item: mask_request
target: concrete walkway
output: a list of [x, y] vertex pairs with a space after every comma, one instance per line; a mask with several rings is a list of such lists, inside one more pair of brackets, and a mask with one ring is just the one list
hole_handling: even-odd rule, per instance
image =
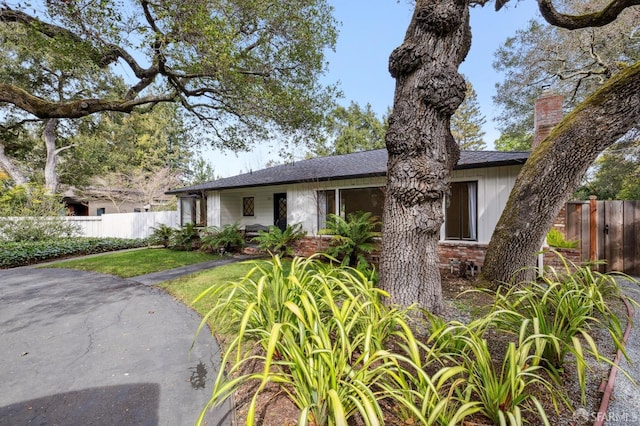
[[[215, 339], [206, 330], [197, 337], [192, 353], [188, 354], [201, 318], [197, 314], [162, 291], [146, 285], [218, 265], [208, 263], [127, 280], [96, 273], [62, 269], [35, 269], [31, 267], [0, 271], [0, 409], [0, 425], [193, 425], [210, 396], [212, 384], [219, 369], [220, 351]], [[232, 411], [228, 404], [208, 412], [205, 425], [231, 425]]]

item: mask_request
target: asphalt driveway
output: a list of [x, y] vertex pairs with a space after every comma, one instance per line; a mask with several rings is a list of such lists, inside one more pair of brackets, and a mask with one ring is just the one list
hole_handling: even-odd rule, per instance
[[[200, 319], [195, 313], [160, 290], [130, 281], [95, 273], [71, 270], [18, 268], [0, 271], [0, 425], [193, 425], [210, 396], [212, 383], [218, 371], [220, 357], [218, 345], [207, 330], [200, 334], [190, 355], [189, 351]], [[231, 425], [230, 407], [226, 406], [207, 414], [205, 425]]]

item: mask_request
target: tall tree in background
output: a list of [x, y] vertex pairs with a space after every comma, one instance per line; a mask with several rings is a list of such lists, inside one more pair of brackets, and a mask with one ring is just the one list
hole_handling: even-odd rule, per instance
[[[388, 126], [388, 117], [391, 113], [390, 109], [381, 120], [372, 109], [371, 105], [367, 104], [363, 107], [352, 101], [348, 107], [338, 106], [327, 115], [326, 129], [328, 137], [316, 144], [313, 148], [313, 155], [322, 156], [346, 154], [354, 152], [385, 148], [385, 136]], [[483, 139], [484, 133], [481, 128], [487, 120], [481, 112], [476, 93], [471, 84], [468, 80], [465, 100], [456, 111], [451, 120], [451, 131], [461, 150], [481, 150], [487, 148]]]
[[50, 56], [67, 60], [58, 67], [61, 71], [83, 66], [99, 75], [110, 70], [127, 74], [127, 85], [121, 93], [107, 95], [91, 90], [80, 91], [63, 101], [56, 97], [35, 92], [28, 83], [32, 79], [31, 70], [20, 67], [14, 71], [24, 74], [24, 78], [0, 82], [0, 101], [13, 106], [39, 119], [60, 118], [78, 118], [105, 111], [130, 112], [152, 107], [161, 103], [178, 103], [208, 128], [201, 136], [217, 145], [238, 149], [273, 136], [274, 132], [304, 136], [304, 132], [317, 126], [334, 93], [319, 83], [319, 77], [325, 70], [324, 49], [334, 47], [336, 36], [335, 21], [325, 0], [294, 0], [285, 2], [233, 1], [220, 2], [216, 0], [176, 1], [161, 0], [91, 1], [48, 0], [32, 2], [27, 6], [20, 2], [7, 2], [0, 4], [0, 22], [8, 31], [25, 34], [16, 42], [21, 46], [35, 47]]
[[497, 151], [527, 151], [531, 149], [533, 138], [533, 132], [515, 133], [502, 133], [498, 139], [494, 141], [494, 145]]
[[384, 138], [387, 127], [386, 118], [380, 119], [372, 109], [371, 104], [366, 104], [364, 108], [352, 101], [348, 107], [338, 105], [327, 115], [326, 124], [327, 137], [323, 140], [318, 142], [312, 149], [314, 156], [323, 156], [334, 155], [385, 148]]
[[[111, 173], [131, 173], [134, 169], [142, 172], [166, 168], [182, 174], [186, 171], [191, 157], [192, 137], [182, 123], [175, 105], [162, 105], [145, 114], [133, 113], [129, 115], [118, 113], [103, 114], [74, 120], [46, 120], [45, 131], [55, 132], [48, 143], [42, 143], [42, 124], [38, 121], [24, 123], [0, 133], [0, 146], [6, 147], [0, 155], [0, 167], [4, 168], [3, 157], [9, 166], [17, 168], [19, 172], [11, 174], [14, 184], [24, 184], [28, 182], [45, 185], [50, 192], [56, 192], [52, 182], [64, 184], [63, 190], [71, 186], [81, 188], [90, 184], [93, 177]], [[51, 129], [51, 122], [55, 122], [55, 128]]]
[[217, 178], [213, 164], [201, 156], [193, 160], [192, 164], [189, 171], [188, 184], [190, 185], [194, 185], [211, 181], [216, 180]]
[[459, 145], [460, 150], [485, 150], [486, 144], [483, 139], [485, 133], [481, 128], [486, 122], [486, 118], [482, 113], [478, 102], [477, 95], [471, 83], [467, 80], [466, 85], [466, 93], [464, 101], [451, 117], [451, 132], [454, 139]]
[[188, 168], [196, 142], [192, 131], [186, 127], [177, 106], [171, 104], [159, 105], [149, 112], [125, 114], [119, 113], [104, 113], [72, 121], [73, 127], [69, 141], [76, 147], [66, 153], [60, 168], [61, 180], [67, 184], [79, 187], [86, 186], [93, 176], [114, 172], [129, 173], [135, 169], [145, 172], [165, 168], [184, 174]]

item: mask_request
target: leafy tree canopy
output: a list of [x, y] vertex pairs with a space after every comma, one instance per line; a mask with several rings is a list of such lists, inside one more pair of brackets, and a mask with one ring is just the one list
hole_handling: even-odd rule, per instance
[[192, 161], [188, 180], [190, 185], [194, 185], [211, 181], [216, 180], [217, 178], [213, 164], [204, 158], [205, 157], [200, 156]]
[[530, 133], [503, 133], [498, 139], [494, 141], [494, 145], [497, 150], [502, 151], [528, 151], [531, 147], [533, 138], [533, 134], [529, 132]]
[[[514, 37], [509, 38], [495, 54], [494, 68], [505, 75], [504, 80], [497, 84], [497, 92], [493, 99], [502, 111], [497, 118], [499, 129], [511, 139], [513, 135], [525, 135], [531, 133], [533, 126], [534, 101], [545, 87], [564, 96], [566, 109], [571, 110], [612, 76], [640, 59], [640, 36], [637, 31], [640, 20], [640, 9], [631, 7], [621, 12], [615, 21], [603, 26], [572, 29], [561, 28], [536, 19], [531, 20], [526, 28], [518, 31]], [[579, 15], [600, 9], [602, 2], [598, 0], [584, 2], [565, 0], [560, 6]]]
[[386, 117], [379, 118], [368, 103], [363, 107], [352, 101], [347, 108], [338, 104], [328, 115], [325, 123], [326, 129], [326, 137], [315, 145], [312, 149], [314, 155], [319, 156], [335, 155], [377, 149], [385, 147], [384, 139], [387, 128]]
[[576, 193], [576, 197], [580, 199], [586, 199], [593, 194], [602, 200], [640, 200], [640, 139], [636, 133], [613, 145], [598, 158], [586, 178], [583, 184]]
[[[145, 114], [135, 112], [128, 115], [120, 113], [105, 113], [74, 120], [61, 120], [57, 128], [58, 167], [56, 171], [62, 184], [79, 187], [87, 186], [94, 176], [112, 172], [128, 173], [133, 170], [150, 171], [165, 167], [178, 172], [186, 171], [192, 155], [192, 148], [195, 143], [191, 133], [185, 126], [175, 105], [165, 104], [157, 107]], [[0, 133], [0, 145], [4, 144], [7, 159], [20, 170], [29, 182], [44, 183], [43, 171], [47, 157], [42, 139], [42, 125], [38, 122], [24, 122]]]
[[[3, 55], [18, 56], [30, 49], [46, 60], [56, 75], [70, 70], [83, 69], [73, 86], [68, 86], [63, 94], [40, 90], [39, 80], [46, 77], [37, 61], [13, 63], [2, 71], [3, 77], [0, 87], [0, 101], [38, 118], [77, 118], [104, 111], [132, 112], [168, 102], [177, 102], [209, 128], [203, 137], [214, 143], [236, 149], [270, 136], [276, 131], [289, 134], [311, 129], [318, 124], [324, 110], [332, 99], [333, 90], [320, 85], [319, 77], [325, 70], [324, 49], [333, 48], [336, 40], [336, 23], [325, 0], [293, 0], [285, 2], [268, 2], [253, 0], [132, 1], [48, 0], [29, 3], [7, 2], [0, 5], [0, 22], [3, 29]], [[108, 72], [121, 75], [123, 83], [121, 92], [101, 92], [99, 84]]]

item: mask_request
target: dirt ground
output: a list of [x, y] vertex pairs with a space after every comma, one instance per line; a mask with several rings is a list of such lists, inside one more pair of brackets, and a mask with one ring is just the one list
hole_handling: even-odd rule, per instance
[[[564, 374], [564, 385], [573, 409], [560, 406], [560, 413], [556, 412], [546, 390], [540, 388], [536, 395], [546, 410], [551, 426], [582, 426], [589, 424], [573, 413], [579, 408], [583, 408], [589, 413], [597, 412], [602, 395], [603, 384], [609, 372], [609, 366], [603, 363], [599, 364], [592, 359], [590, 363], [591, 369], [587, 373], [587, 403], [583, 406], [580, 400], [580, 392], [576, 378], [576, 373], [569, 363]], [[447, 319], [454, 319], [466, 322], [485, 314], [493, 300], [490, 296], [477, 293], [464, 293], [475, 288], [474, 278], [460, 278], [456, 276], [445, 274], [442, 280], [443, 294], [447, 308], [443, 316]], [[299, 411], [278, 386], [272, 385], [258, 397], [258, 415], [255, 424], [265, 426], [295, 426], [298, 422]], [[247, 410], [252, 399], [254, 389], [247, 387], [242, 389], [234, 395], [236, 410], [236, 425], [245, 425]], [[500, 362], [509, 337], [494, 332], [488, 340], [490, 350]], [[616, 354], [607, 332], [592, 331], [594, 336], [599, 345], [602, 354], [612, 359]], [[461, 426], [490, 426], [492, 422], [481, 416], [466, 419]], [[394, 418], [390, 408], [385, 421], [386, 425], [411, 425]], [[623, 306], [621, 301], [620, 305], [615, 307], [620, 314], [620, 318], [624, 318]], [[530, 424], [538, 424], [541, 420], [532, 416]], [[357, 425], [364, 424], [356, 419], [352, 424]]]

